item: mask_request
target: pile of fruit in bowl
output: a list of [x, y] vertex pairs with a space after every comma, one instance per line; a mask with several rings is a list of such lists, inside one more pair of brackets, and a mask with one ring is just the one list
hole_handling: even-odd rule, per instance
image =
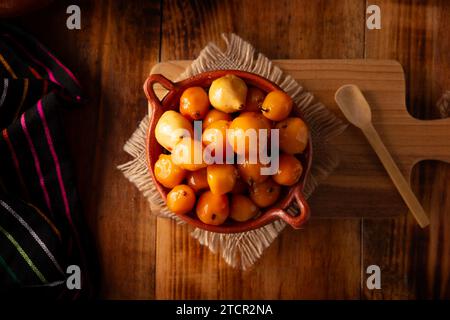
[[[291, 97], [274, 85], [261, 88], [251, 81], [232, 73], [223, 72], [220, 77], [207, 77], [207, 81], [192, 81], [190, 86], [178, 85], [171, 83], [165, 85], [175, 94], [164, 99], [162, 103], [158, 100], [149, 135], [157, 142], [160, 152], [149, 152], [152, 159], [149, 163], [152, 175], [164, 197], [169, 210], [183, 218], [192, 221], [196, 220], [203, 226], [214, 226], [244, 224], [256, 220], [273, 207], [279, 206], [290, 190], [305, 178], [305, 169], [309, 169], [311, 156], [308, 152], [310, 143], [308, 127], [294, 109]], [[155, 100], [154, 94], [148, 95], [150, 103]], [[156, 147], [149, 141], [149, 148]], [[171, 100], [163, 106], [166, 99]], [[284, 210], [287, 204], [282, 204]]]

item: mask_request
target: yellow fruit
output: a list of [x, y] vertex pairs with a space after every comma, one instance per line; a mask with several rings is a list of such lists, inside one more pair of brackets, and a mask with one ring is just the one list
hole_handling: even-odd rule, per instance
[[279, 158], [279, 167], [276, 174], [273, 177], [274, 181], [280, 185], [291, 186], [298, 182], [303, 172], [303, 168], [301, 163], [295, 156], [288, 154], [281, 154]]
[[172, 188], [180, 184], [186, 175], [186, 171], [172, 162], [170, 155], [161, 154], [156, 162], [154, 166], [154, 172], [156, 180], [160, 183], [167, 188]]
[[173, 149], [171, 156], [172, 161], [177, 165], [187, 170], [191, 171], [195, 171], [205, 167], [208, 165], [204, 162], [203, 155], [203, 148], [202, 143], [191, 138], [184, 138], [179, 142], [177, 143]]
[[308, 128], [302, 119], [295, 117], [290, 117], [276, 124], [275, 128], [279, 130], [279, 141], [280, 149], [284, 152], [290, 154], [295, 154], [302, 153], [305, 149], [308, 142]]
[[226, 113], [231, 113], [242, 110], [245, 104], [247, 92], [247, 86], [243, 80], [236, 76], [231, 74], [229, 74], [224, 76], [213, 81], [209, 89], [209, 97], [211, 105], [215, 108]]
[[172, 151], [176, 144], [184, 138], [188, 136], [193, 137], [193, 128], [191, 123], [184, 117], [179, 113], [175, 111], [171, 110], [163, 113], [156, 125], [155, 130], [155, 136], [158, 143], [166, 149]]
[[264, 116], [271, 120], [275, 121], [279, 121], [283, 120], [288, 117], [291, 112], [293, 104], [292, 98], [287, 94], [283, 91], [279, 90], [274, 90], [269, 93], [265, 98], [262, 104], [261, 110]]
[[220, 111], [216, 109], [211, 109], [206, 115], [203, 120], [202, 127], [203, 130], [211, 124], [216, 121], [221, 120], [231, 121], [232, 119], [230, 115], [230, 114]]
[[[270, 123], [259, 114], [254, 112], [247, 112], [237, 117], [231, 122], [227, 135], [228, 140], [231, 145], [233, 149], [236, 153], [244, 154], [249, 155], [250, 148], [254, 148], [258, 153], [259, 139], [259, 129], [265, 129], [268, 137], [270, 135], [270, 131], [271, 127]], [[245, 146], [245, 151], [241, 149]], [[253, 136], [255, 138], [249, 138]], [[240, 143], [242, 146], [240, 148]]]
[[227, 195], [220, 195], [214, 194], [210, 191], [205, 191], [200, 197], [197, 203], [196, 209], [196, 213], [198, 217], [203, 223], [211, 225], [219, 225], [225, 222], [229, 214], [229, 203]]
[[233, 165], [229, 164], [214, 164], [207, 167], [207, 178], [208, 184], [212, 193], [217, 194], [224, 194], [228, 192], [232, 191], [235, 185], [237, 177], [237, 170]]
[[209, 187], [207, 180], [207, 168], [203, 168], [196, 171], [189, 172], [187, 175], [186, 179], [189, 186], [196, 192], [200, 190], [205, 189]]
[[207, 93], [205, 91], [202, 87], [190, 87], [183, 92], [180, 98], [180, 113], [188, 119], [192, 121], [197, 120], [203, 119], [207, 113], [210, 105]]
[[167, 196], [167, 205], [169, 209], [176, 214], [183, 215], [191, 211], [194, 207], [196, 199], [194, 191], [189, 186], [185, 185], [178, 185], [169, 192]]
[[269, 179], [259, 184], [253, 184], [250, 190], [250, 197], [252, 200], [258, 207], [263, 208], [270, 206], [275, 203], [278, 199], [282, 188], [271, 179]]
[[254, 204], [252, 200], [247, 197], [243, 195], [238, 194], [234, 194], [231, 199], [230, 216], [233, 220], [240, 222], [246, 221], [256, 216], [259, 212], [259, 208]]

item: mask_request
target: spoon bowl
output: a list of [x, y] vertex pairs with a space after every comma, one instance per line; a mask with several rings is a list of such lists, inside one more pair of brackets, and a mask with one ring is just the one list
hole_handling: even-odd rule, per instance
[[341, 110], [349, 122], [359, 128], [366, 127], [371, 123], [372, 119], [372, 115], [370, 107], [367, 101], [360, 90], [356, 85], [349, 84], [341, 87], [336, 91], [335, 95], [335, 99]]

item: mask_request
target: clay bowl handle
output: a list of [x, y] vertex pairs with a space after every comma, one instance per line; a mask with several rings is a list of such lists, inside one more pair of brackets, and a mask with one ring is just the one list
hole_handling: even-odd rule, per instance
[[299, 208], [300, 213], [296, 216], [292, 216], [292, 215], [283, 210], [281, 216], [280, 216], [283, 220], [294, 228], [297, 229], [301, 228], [305, 222], [309, 219], [310, 213], [310, 208], [303, 194], [303, 186], [299, 185], [294, 192], [294, 197], [296, 201]]
[[160, 74], [151, 74], [146, 80], [143, 87], [144, 92], [149, 102], [151, 103], [154, 110], [162, 107], [161, 100], [157, 96], [154, 89], [154, 84], [159, 84], [170, 92], [167, 94], [172, 94], [176, 91], [176, 87], [174, 83], [162, 75]]
[[303, 225], [309, 219], [310, 213], [310, 208], [303, 194], [303, 184], [298, 184], [293, 191], [293, 197], [297, 203], [299, 210], [299, 214], [295, 216], [288, 213], [285, 209], [279, 208], [274, 208], [270, 210], [264, 214], [265, 220], [260, 222], [263, 225], [267, 222], [273, 221], [275, 217], [279, 217], [292, 227], [295, 229], [300, 229]]

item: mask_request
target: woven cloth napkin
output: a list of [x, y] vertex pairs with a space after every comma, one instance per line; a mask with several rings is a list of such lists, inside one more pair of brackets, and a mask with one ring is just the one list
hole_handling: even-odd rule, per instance
[[[80, 107], [83, 100], [82, 90], [76, 77], [42, 44], [29, 34], [12, 25], [0, 21], [0, 296], [8, 297], [70, 300], [80, 297], [86, 298], [92, 296], [92, 267], [95, 260], [76, 192], [74, 173], [65, 138], [63, 111]], [[71, 274], [66, 272], [69, 265], [79, 265], [81, 273], [81, 290], [69, 290], [65, 282]]]
[[[331, 138], [345, 131], [346, 125], [322, 104], [314, 100], [313, 95], [302, 88], [299, 83], [276, 66], [266, 57], [260, 53], [256, 53], [254, 48], [250, 44], [234, 34], [222, 34], [226, 47], [223, 51], [213, 43], [209, 43], [201, 52], [197, 59], [174, 81], [181, 80], [202, 72], [220, 69], [237, 69], [258, 74], [277, 84], [290, 95], [310, 128], [314, 153], [311, 171], [305, 186], [305, 196], [309, 197], [317, 185], [333, 171], [338, 164], [337, 154], [328, 143]], [[285, 221], [278, 220], [258, 229], [242, 233], [230, 234], [215, 233], [196, 228], [190, 234], [202, 244], [206, 246], [214, 253], [220, 253], [228, 264], [245, 270], [254, 264], [261, 256], [264, 250], [269, 247], [286, 226]], [[149, 201], [152, 214], [176, 220], [180, 225], [185, 223], [178, 217], [169, 211], [155, 187], [146, 164], [146, 134], [149, 123], [149, 118], [145, 117], [125, 145], [124, 150], [134, 159], [118, 167], [129, 180], [134, 183]], [[297, 214], [297, 208], [295, 204], [287, 210], [292, 214]]]

